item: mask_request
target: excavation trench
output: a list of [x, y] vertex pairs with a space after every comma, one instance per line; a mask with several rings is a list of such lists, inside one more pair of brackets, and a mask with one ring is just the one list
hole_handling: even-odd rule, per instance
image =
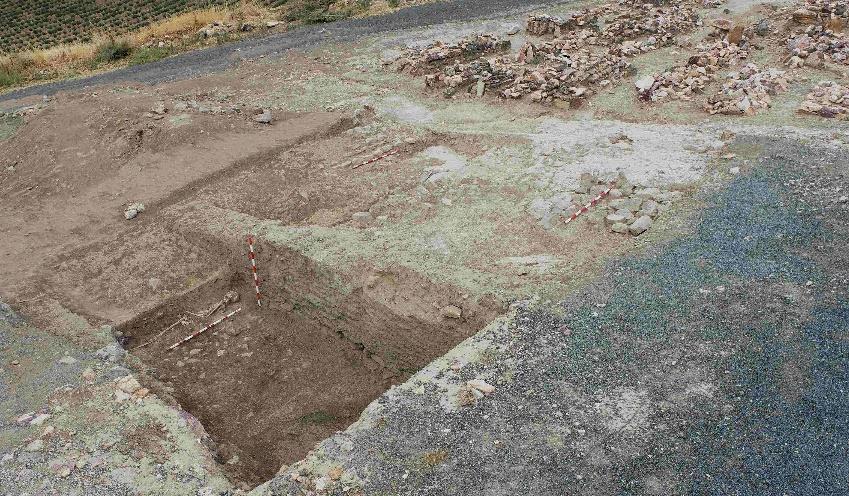
[[[364, 408], [393, 384], [401, 382], [492, 320], [500, 309], [494, 302], [477, 303], [465, 298], [454, 287], [436, 284], [409, 269], [375, 270], [364, 268], [336, 274], [295, 252], [260, 243], [257, 259], [263, 279], [263, 307], [256, 306], [252, 279], [242, 256], [234, 260], [204, 284], [122, 324], [128, 350], [144, 364], [142, 377], [154, 391], [177, 402], [203, 424], [215, 445], [211, 447], [233, 482], [254, 486], [274, 476], [281, 466], [299, 460], [321, 440], [355, 422]], [[170, 352], [168, 347], [204, 325], [240, 307], [239, 313]], [[451, 305], [462, 308], [461, 318], [445, 316], [444, 307]]]

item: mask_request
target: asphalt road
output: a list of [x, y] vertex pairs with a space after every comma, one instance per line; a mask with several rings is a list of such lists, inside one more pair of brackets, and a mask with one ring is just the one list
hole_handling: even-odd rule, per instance
[[183, 79], [226, 69], [232, 66], [242, 59], [275, 54], [289, 49], [306, 48], [330, 41], [350, 41], [362, 37], [391, 31], [432, 25], [446, 22], [485, 19], [514, 12], [519, 13], [543, 6], [570, 3], [563, 0], [556, 1], [548, 0], [533, 1], [517, 0], [449, 0], [440, 2], [410, 7], [389, 14], [366, 18], [345, 20], [333, 23], [307, 26], [289, 31], [251, 38], [228, 44], [185, 53], [148, 64], [129, 67], [88, 77], [32, 86], [0, 95], [0, 102], [35, 95], [51, 95], [60, 91], [81, 89], [87, 86], [124, 82], [155, 83]]

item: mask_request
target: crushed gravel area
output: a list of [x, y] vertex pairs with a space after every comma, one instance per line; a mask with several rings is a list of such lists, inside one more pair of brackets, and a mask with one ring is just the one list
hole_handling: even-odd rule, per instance
[[[259, 494], [301, 494], [318, 486], [330, 495], [358, 490], [365, 494], [765, 494], [777, 488], [789, 495], [837, 494], [849, 475], [849, 401], [849, 363], [845, 336], [849, 315], [846, 242], [848, 206], [839, 199], [849, 166], [845, 153], [808, 146], [795, 140], [738, 137], [732, 146], [759, 148], [761, 156], [728, 184], [702, 198], [708, 206], [694, 221], [694, 232], [655, 251], [613, 264], [602, 277], [572, 298], [554, 305], [517, 305], [513, 317], [499, 321], [371, 406], [359, 423], [323, 443], [311, 457], [271, 481]], [[463, 405], [456, 400], [465, 382], [474, 378], [495, 386], [495, 391]], [[337, 481], [325, 475], [329, 467], [342, 467], [344, 475]]]

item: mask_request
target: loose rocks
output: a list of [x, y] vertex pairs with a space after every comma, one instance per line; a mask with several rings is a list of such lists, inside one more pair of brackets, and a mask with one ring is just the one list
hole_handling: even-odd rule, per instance
[[138, 202], [137, 203], [133, 203], [128, 206], [125, 211], [124, 214], [126, 220], [131, 220], [138, 216], [138, 214], [145, 210], [145, 204]]
[[820, 83], [813, 88], [799, 108], [799, 112], [818, 115], [822, 117], [849, 120], [849, 87], [841, 85], [831, 81], [825, 81]]
[[784, 71], [773, 68], [762, 71], [754, 64], [748, 64], [742, 70], [730, 73], [727, 80], [718, 93], [710, 97], [705, 105], [705, 110], [712, 114], [743, 115], [753, 115], [759, 111], [769, 108], [771, 104], [771, 96], [787, 90], [787, 81], [784, 77]]
[[253, 116], [253, 120], [258, 123], [265, 124], [271, 124], [273, 120], [273, 117], [270, 109], [264, 109], [259, 113]]

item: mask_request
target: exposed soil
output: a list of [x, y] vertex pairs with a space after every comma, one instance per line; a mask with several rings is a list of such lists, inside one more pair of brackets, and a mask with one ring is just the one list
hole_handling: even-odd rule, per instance
[[[405, 271], [380, 271], [364, 288], [345, 295], [330, 286], [334, 280], [301, 255], [260, 246], [258, 260], [264, 274], [273, 274], [263, 288], [263, 307], [256, 306], [246, 263], [235, 262], [205, 284], [121, 325], [126, 345], [147, 366], [148, 382], [161, 397], [174, 397], [184, 409], [198, 417], [217, 444], [213, 449], [233, 480], [255, 485], [271, 478], [282, 466], [301, 459], [317, 442], [355, 421], [363, 408], [393, 384], [405, 381], [409, 375], [481, 328], [495, 313], [495, 307], [466, 306], [469, 315], [461, 319], [441, 317], [438, 308], [459, 297], [448, 288], [430, 284], [421, 277]], [[204, 325], [240, 308], [237, 314], [172, 351], [168, 348]], [[337, 305], [325, 306], [326, 301], [336, 301]]]
[[[365, 261], [339, 268], [322, 265], [293, 250], [259, 240], [257, 246], [264, 306], [255, 305], [243, 233], [211, 228], [207, 219], [238, 215], [275, 220], [284, 225], [348, 226], [353, 212], [367, 211], [396, 220], [405, 209], [381, 211], [374, 208], [383, 198], [417, 188], [421, 173], [402, 161], [385, 160], [376, 166], [349, 168], [391, 144], [406, 158], [435, 143], [452, 143], [472, 154], [482, 153], [482, 145], [432, 134], [407, 143], [401, 135], [376, 138], [345, 132], [356, 124], [342, 113], [276, 113], [273, 126], [258, 125], [250, 119], [250, 106], [231, 100], [218, 109], [220, 95], [240, 86], [232, 79], [217, 76], [205, 81], [180, 82], [166, 87], [105, 90], [82, 95], [60, 96], [28, 115], [13, 139], [0, 142], [3, 175], [0, 204], [0, 277], [4, 282], [0, 295], [24, 309], [35, 323], [67, 336], [58, 317], [69, 311], [94, 323], [118, 323], [119, 341], [134, 355], [143, 385], [197, 417], [216, 445], [211, 448], [231, 479], [247, 488], [269, 479], [284, 465], [301, 459], [318, 441], [351, 424], [372, 400], [486, 325], [502, 308], [492, 300], [479, 302], [449, 285], [436, 283], [402, 266], [374, 268]], [[172, 352], [170, 345], [238, 307], [241, 312]], [[123, 218], [126, 204], [143, 200], [147, 209], [131, 222]], [[463, 308], [459, 319], [443, 315], [449, 304]], [[240, 299], [215, 307], [232, 290]], [[90, 338], [81, 331], [71, 337], [81, 345]], [[150, 112], [162, 102], [168, 109], [164, 116]], [[176, 106], [180, 102], [191, 102], [188, 110]], [[132, 438], [143, 444], [143, 432]]]

